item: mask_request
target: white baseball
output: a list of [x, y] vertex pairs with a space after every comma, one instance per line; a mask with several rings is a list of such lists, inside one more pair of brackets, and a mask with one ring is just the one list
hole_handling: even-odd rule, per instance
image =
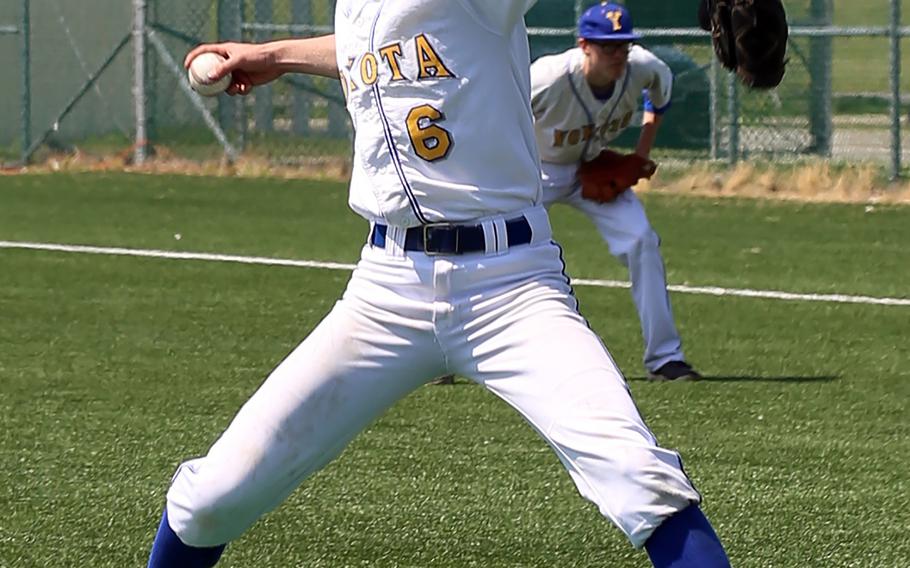
[[219, 64], [224, 61], [224, 58], [218, 54], [211, 52], [204, 52], [195, 57], [191, 62], [188, 71], [188, 80], [192, 89], [201, 95], [206, 96], [214, 96], [225, 91], [230, 84], [232, 75], [228, 74], [217, 81], [213, 82], [208, 79], [209, 73]]

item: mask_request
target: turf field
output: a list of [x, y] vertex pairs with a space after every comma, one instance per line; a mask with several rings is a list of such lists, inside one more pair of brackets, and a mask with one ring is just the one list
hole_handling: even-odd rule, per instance
[[[0, 248], [0, 567], [134, 567], [143, 566], [170, 478], [179, 460], [204, 452], [273, 365], [313, 327], [341, 293], [348, 273], [338, 270]], [[679, 449], [736, 567], [907, 567], [910, 547], [910, 305], [797, 301], [676, 293], [671, 297], [689, 357], [709, 378], [693, 384], [652, 384], [642, 379], [640, 331], [631, 300], [625, 289], [577, 286], [583, 313], [612, 349], [647, 420], [664, 445]], [[557, 460], [510, 408], [463, 379], [453, 387], [423, 387], [393, 408], [338, 459], [228, 549], [223, 567], [643, 567], [649, 564], [575, 490]], [[364, 238], [366, 223], [347, 210], [345, 188], [335, 183], [88, 174], [0, 177], [0, 241], [24, 241], [217, 253], [352, 263]], [[910, 299], [910, 206], [819, 205], [647, 195], [644, 202], [661, 236], [671, 284]], [[556, 208], [553, 221], [573, 278], [622, 279], [626, 276], [582, 216]]]

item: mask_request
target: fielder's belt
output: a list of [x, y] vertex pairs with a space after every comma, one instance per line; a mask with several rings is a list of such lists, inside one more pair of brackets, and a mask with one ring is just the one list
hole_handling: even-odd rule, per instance
[[[487, 251], [487, 245], [483, 225], [465, 225], [445, 223], [433, 223], [407, 229], [403, 250], [423, 252], [430, 255], [456, 255]], [[505, 221], [509, 247], [531, 243], [532, 228], [524, 216]], [[370, 237], [370, 242], [373, 246], [384, 248], [388, 229], [387, 225], [375, 224]]]

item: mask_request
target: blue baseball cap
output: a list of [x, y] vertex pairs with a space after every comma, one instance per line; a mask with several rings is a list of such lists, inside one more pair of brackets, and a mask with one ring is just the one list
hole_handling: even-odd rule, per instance
[[625, 7], [621, 5], [602, 1], [586, 10], [579, 19], [578, 26], [578, 34], [580, 38], [597, 41], [629, 41], [641, 39], [639, 34], [634, 33], [631, 15]]

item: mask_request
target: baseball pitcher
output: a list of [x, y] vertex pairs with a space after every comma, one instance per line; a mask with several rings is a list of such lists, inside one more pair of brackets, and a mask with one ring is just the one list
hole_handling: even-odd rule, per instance
[[[531, 66], [532, 98], [536, 142], [540, 153], [544, 204], [565, 203], [585, 213], [594, 223], [614, 256], [628, 268], [632, 285], [631, 292], [639, 315], [644, 343], [644, 364], [651, 378], [657, 380], [679, 380], [696, 379], [700, 376], [686, 361], [671, 309], [659, 239], [649, 222], [644, 209], [631, 187], [641, 179], [650, 177], [657, 166], [648, 158], [664, 113], [670, 106], [673, 76], [668, 66], [650, 52], [632, 42], [641, 37], [633, 32], [631, 16], [625, 7], [611, 3], [602, 3], [589, 8], [578, 21], [578, 46], [563, 53], [539, 58]], [[641, 135], [634, 153], [625, 155], [609, 150], [609, 143], [631, 125], [640, 111], [643, 97], [644, 103]]]
[[542, 202], [530, 101], [529, 48], [523, 17], [534, 0], [338, 0], [335, 13], [335, 35], [257, 44], [226, 43], [200, 46], [187, 54], [186, 65], [199, 53], [216, 52], [227, 59], [210, 79], [232, 74], [228, 93], [242, 95], [291, 71], [339, 78], [356, 131], [349, 205], [370, 223], [361, 257], [340, 300], [311, 333], [272, 372], [205, 455], [182, 463], [174, 476], [149, 561], [149, 567], [213, 567], [228, 544], [283, 501], [389, 407], [434, 376], [454, 372], [472, 379], [514, 407], [553, 449], [581, 492], [660, 568], [728, 568], [725, 550], [699, 507], [700, 496], [684, 472], [678, 453], [660, 447], [638, 412], [625, 382], [607, 350], [579, 313]]

